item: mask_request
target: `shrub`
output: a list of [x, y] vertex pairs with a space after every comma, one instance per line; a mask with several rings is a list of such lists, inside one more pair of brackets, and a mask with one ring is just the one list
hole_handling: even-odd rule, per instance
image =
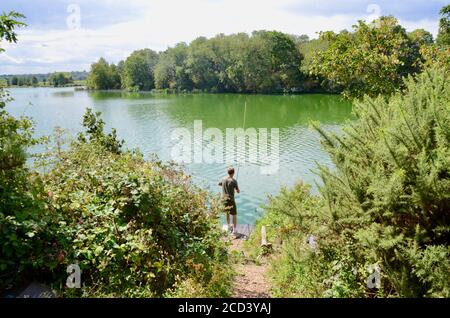
[[[320, 175], [323, 181], [319, 197], [312, 197], [304, 186], [297, 187], [290, 191], [284, 190], [279, 197], [271, 200], [267, 209], [268, 213], [262, 223], [269, 219], [274, 226], [273, 232], [283, 243], [275, 277], [275, 284], [279, 289], [290, 284], [287, 295], [347, 297], [361, 296], [448, 297], [448, 288], [450, 224], [450, 133], [450, 91], [448, 73], [443, 70], [429, 69], [415, 79], [410, 78], [405, 81], [405, 91], [388, 98], [367, 98], [355, 104], [354, 111], [359, 119], [345, 126], [343, 135], [331, 135], [316, 126], [323, 138], [325, 147], [329, 152], [336, 167], [335, 171], [319, 166]], [[366, 282], [375, 265], [381, 269], [381, 285], [379, 289], [368, 289]], [[317, 237], [318, 247], [313, 251], [306, 243], [307, 234], [313, 234]]]
[[[7, 125], [1, 125], [2, 159], [9, 154], [11, 165], [1, 168], [0, 240], [1, 244], [0, 271], [0, 289], [6, 289], [35, 279], [49, 284], [64, 297], [158, 297], [183, 294], [177, 290], [187, 281], [202, 287], [202, 296], [228, 296], [230, 279], [221, 280], [217, 277], [229, 278], [228, 261], [225, 244], [221, 239], [222, 234], [218, 222], [219, 204], [205, 192], [194, 186], [189, 177], [174, 165], [163, 163], [155, 159], [148, 161], [137, 151], [124, 150], [113, 132], [107, 135], [103, 130], [104, 122], [89, 109], [84, 118], [85, 132], [64, 151], [59, 141], [54, 153], [46, 154], [37, 162], [42, 173], [31, 172], [24, 166], [26, 157], [23, 152], [30, 141], [29, 122], [16, 120], [2, 112], [2, 121], [9, 123], [8, 129], [3, 129]], [[82, 271], [82, 290], [69, 290], [64, 287], [67, 276], [66, 267], [71, 264], [79, 264]], [[7, 150], [7, 141], [15, 147], [16, 151]]]
[[51, 217], [45, 209], [45, 193], [39, 175], [30, 172], [26, 165], [27, 154], [25, 150], [39, 141], [33, 138], [32, 122], [26, 118], [17, 119], [7, 113], [5, 109], [5, 102], [9, 99], [4, 92], [0, 91], [0, 290], [8, 289], [17, 281], [26, 280], [28, 275], [38, 268], [51, 263], [51, 256], [54, 251], [52, 239], [46, 229], [51, 222]]

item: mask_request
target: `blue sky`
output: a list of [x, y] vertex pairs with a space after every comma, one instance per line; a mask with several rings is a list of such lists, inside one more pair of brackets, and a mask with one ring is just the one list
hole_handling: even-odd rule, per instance
[[257, 29], [276, 30], [294, 34], [307, 34], [311, 37], [316, 37], [318, 31], [349, 29], [359, 19], [370, 20], [380, 15], [395, 15], [402, 25], [409, 30], [424, 28], [436, 35], [440, 8], [450, 3], [449, 0], [255, 0], [129, 0], [125, 1], [113, 0], [0, 0], [0, 12], [14, 10], [24, 13], [27, 17], [27, 27], [19, 31], [19, 43], [15, 45], [1, 43], [8, 50], [0, 55], [0, 74], [12, 74], [80, 70], [88, 70], [90, 63], [102, 56], [113, 62], [118, 62], [134, 50], [147, 47], [157, 50], [163, 50], [181, 41], [188, 42], [201, 35], [210, 37], [218, 33], [250, 32]]

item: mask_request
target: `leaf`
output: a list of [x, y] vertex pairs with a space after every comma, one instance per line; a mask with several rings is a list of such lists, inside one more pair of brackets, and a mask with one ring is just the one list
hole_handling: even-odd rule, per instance
[[103, 246], [97, 246], [94, 252], [95, 255], [97, 256], [101, 254], [104, 249]]

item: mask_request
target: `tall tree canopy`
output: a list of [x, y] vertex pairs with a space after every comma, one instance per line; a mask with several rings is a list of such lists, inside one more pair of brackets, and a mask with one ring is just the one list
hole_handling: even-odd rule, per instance
[[211, 39], [207, 39], [203, 37], [198, 38], [189, 45], [183, 43], [162, 53], [160, 61], [155, 69], [155, 77], [156, 87], [162, 89], [190, 90], [195, 89], [213, 92], [291, 92], [296, 90], [300, 84], [301, 77], [300, 66], [303, 57], [298, 50], [293, 37], [276, 31], [259, 31], [253, 33], [251, 37], [243, 33], [226, 36], [221, 34]]
[[113, 64], [109, 64], [104, 58], [100, 58], [98, 62], [92, 64], [90, 73], [87, 82], [88, 87], [92, 89], [98, 89], [102, 90], [109, 89], [121, 89], [121, 79], [120, 74], [119, 67]]
[[437, 39], [438, 44], [443, 45], [450, 45], [450, 5], [446, 5], [448, 6], [443, 7], [440, 12], [442, 16], [439, 23], [439, 31]]
[[408, 34], [412, 41], [420, 45], [431, 45], [434, 43], [433, 36], [431, 33], [423, 29], [416, 29]]
[[185, 89], [189, 90], [192, 89], [192, 83], [187, 74], [184, 66], [187, 55], [187, 47], [186, 43], [178, 43], [175, 47], [167, 49], [166, 51], [161, 54], [159, 61], [154, 70], [155, 84], [156, 88], [161, 89], [176, 89], [181, 90]]
[[73, 79], [71, 75], [67, 73], [59, 72], [55, 72], [57, 73], [54, 73], [50, 76], [49, 81], [54, 87], [59, 87], [64, 86], [73, 82]]
[[376, 96], [380, 94], [391, 94], [402, 85], [404, 76], [415, 73], [419, 70], [418, 63], [420, 56], [420, 47], [411, 40], [406, 31], [397, 21], [394, 17], [382, 17], [369, 24], [360, 21], [354, 27], [354, 32], [344, 31], [338, 34], [331, 32], [321, 33], [321, 37], [329, 42], [328, 48], [324, 51], [319, 53], [314, 63], [314, 70], [316, 74], [321, 75], [343, 86], [345, 95], [352, 97], [360, 97], [365, 94], [372, 96]]
[[123, 88], [130, 90], [150, 90], [154, 88], [154, 69], [159, 59], [158, 53], [152, 50], [148, 49], [144, 49], [133, 52], [126, 60], [123, 66], [122, 80], [122, 84]]

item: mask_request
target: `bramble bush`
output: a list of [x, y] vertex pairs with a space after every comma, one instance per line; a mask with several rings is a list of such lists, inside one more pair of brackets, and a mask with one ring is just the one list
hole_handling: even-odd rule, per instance
[[4, 109], [9, 98], [6, 92], [0, 90], [0, 235], [0, 291], [10, 288], [15, 284], [28, 280], [30, 275], [36, 275], [35, 270], [43, 266], [51, 266], [51, 256], [54, 252], [53, 239], [51, 234], [47, 230], [52, 221], [51, 217], [45, 209], [45, 194], [42, 182], [38, 174], [30, 172], [26, 165], [27, 154], [25, 150], [40, 141], [33, 138], [32, 121], [26, 118], [16, 118], [12, 116]]
[[103, 122], [88, 109], [84, 122], [87, 126], [87, 138], [79, 138], [67, 152], [56, 158], [58, 162], [51, 172], [43, 177], [46, 190], [52, 193], [49, 208], [62, 215], [67, 237], [71, 238], [65, 248], [63, 266], [73, 263], [80, 263], [86, 286], [97, 286], [83, 291], [88, 295], [107, 294], [118, 296], [161, 296], [175, 285], [177, 279], [192, 277], [196, 280], [206, 284], [210, 281], [218, 262], [226, 264], [225, 246], [221, 244], [218, 222], [219, 206], [211, 205], [207, 193], [195, 187], [188, 176], [174, 166], [164, 164], [157, 160], [145, 161], [139, 153], [134, 151], [123, 151], [111, 135], [107, 139], [103, 134]]
[[[174, 297], [180, 295], [190, 286], [196, 286], [188, 296], [221, 297], [229, 295], [229, 269], [225, 243], [221, 239], [221, 233], [218, 223], [219, 205], [204, 191], [194, 186], [190, 179], [176, 166], [156, 160], [146, 161], [138, 151], [124, 150], [113, 132], [107, 135], [103, 132], [104, 124], [97, 114], [88, 109], [83, 120], [86, 131], [65, 150], [61, 149], [60, 144], [50, 153], [43, 155], [36, 163], [42, 172], [38, 174], [25, 167], [25, 156], [23, 152], [30, 138], [30, 122], [15, 120], [4, 112], [1, 119], [11, 121], [11, 126], [2, 125], [2, 157], [9, 156], [11, 164], [7, 167], [1, 166], [2, 180], [0, 238], [2, 251], [0, 259], [0, 286], [2, 290], [35, 279], [48, 283], [64, 297]], [[69, 264], [79, 264], [82, 271], [82, 290], [69, 290], [64, 286], [67, 276], [66, 269]], [[15, 132], [23, 127], [24, 133]]]
[[[358, 119], [346, 126], [342, 135], [330, 135], [316, 125], [323, 138], [325, 147], [331, 155], [337, 169], [319, 168], [323, 185], [320, 189], [320, 196], [311, 195], [308, 187], [301, 184], [291, 190], [283, 190], [280, 195], [271, 199], [268, 204], [266, 217], [259, 223], [270, 225], [270, 239], [279, 243], [273, 272], [275, 295], [288, 296], [323, 297], [450, 297], [450, 291], [450, 158], [450, 88], [449, 73], [442, 69], [431, 68], [414, 78], [405, 79], [405, 90], [390, 97], [367, 98], [355, 104], [354, 111]], [[376, 265], [381, 269], [381, 286], [377, 289], [369, 289], [366, 282]], [[317, 237], [317, 248], [312, 248], [306, 241], [309, 233]]]

